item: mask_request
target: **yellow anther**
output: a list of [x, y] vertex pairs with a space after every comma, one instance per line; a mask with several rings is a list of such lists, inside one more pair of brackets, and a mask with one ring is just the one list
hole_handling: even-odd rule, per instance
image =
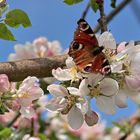
[[95, 88], [92, 88], [90, 91], [90, 96], [93, 97], [97, 97], [101, 94], [101, 90], [100, 90], [99, 86]]
[[28, 92], [24, 92], [24, 93], [18, 95], [19, 98], [28, 98], [29, 97], [29, 93]]

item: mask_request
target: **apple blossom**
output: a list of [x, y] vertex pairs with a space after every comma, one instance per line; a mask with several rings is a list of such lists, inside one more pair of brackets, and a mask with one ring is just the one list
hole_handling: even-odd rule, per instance
[[16, 94], [18, 101], [21, 107], [20, 112], [25, 116], [28, 118], [30, 118], [35, 114], [34, 110], [31, 106], [32, 102], [35, 100], [39, 99], [43, 94], [43, 90], [39, 87], [39, 82], [38, 84], [39, 80], [35, 77], [30, 77], [30, 76], [25, 79], [24, 80], [17, 91]]
[[26, 44], [19, 44], [15, 45], [15, 49], [16, 53], [14, 55], [14, 53], [9, 55], [9, 60], [11, 61], [24, 59], [27, 58], [25, 59], [33, 58], [37, 58], [44, 57], [53, 56], [57, 54], [57, 55], [61, 53], [62, 49], [59, 42], [58, 41], [54, 41], [50, 42], [45, 37], [41, 37], [36, 39], [31, 43], [27, 42]]

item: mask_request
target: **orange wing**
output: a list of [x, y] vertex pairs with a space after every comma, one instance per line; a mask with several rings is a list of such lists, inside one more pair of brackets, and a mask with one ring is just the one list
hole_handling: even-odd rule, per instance
[[[85, 73], [89, 73], [91, 72], [96, 73], [100, 73], [104, 75], [108, 74], [110, 70], [110, 67], [105, 55], [102, 51], [104, 47], [99, 47], [97, 39], [94, 33], [89, 25], [84, 19], [80, 19], [77, 23], [78, 23], [78, 27], [75, 32], [74, 35], [74, 39], [71, 43], [70, 48], [68, 53], [74, 60], [77, 66], [78, 70], [83, 72]], [[107, 68], [105, 69], [105, 67], [108, 67], [108, 69]], [[103, 71], [106, 70], [109, 70], [107, 71]]]

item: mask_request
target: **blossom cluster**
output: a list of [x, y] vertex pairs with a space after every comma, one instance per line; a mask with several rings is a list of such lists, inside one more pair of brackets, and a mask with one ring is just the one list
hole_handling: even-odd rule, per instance
[[18, 87], [18, 83], [15, 83], [9, 82], [7, 75], [3, 74], [1, 74], [0, 77], [0, 88], [1, 106], [1, 110], [0, 108], [1, 114], [11, 110], [16, 111], [20, 110], [19, 111], [23, 116], [27, 118], [31, 118], [35, 115], [35, 111], [32, 102], [40, 98], [44, 93], [42, 89], [40, 88], [39, 81], [40, 80], [35, 77], [30, 77], [30, 76], [25, 79], [24, 80]]
[[15, 53], [11, 53], [9, 56], [9, 60], [12, 61], [24, 59], [37, 58], [52, 57], [50, 56], [58, 55], [62, 53], [62, 49], [59, 42], [57, 40], [53, 41], [52, 42], [48, 41], [48, 39], [44, 37], [40, 37], [36, 39], [32, 42], [33, 43], [28, 42], [25, 44], [18, 44], [14, 46], [15, 50]]
[[[110, 114], [115, 114], [117, 107], [122, 108], [127, 107], [127, 99], [129, 98], [139, 105], [140, 101], [140, 96], [139, 92], [140, 84], [139, 75], [140, 71], [139, 69], [140, 45], [135, 45], [133, 41], [128, 42], [130, 43], [122, 42], [117, 46], [113, 35], [109, 32], [105, 32], [97, 37], [100, 46], [106, 47], [103, 51], [108, 59], [111, 69], [111, 73], [108, 75], [103, 75], [99, 73], [84, 73], [78, 70], [76, 65], [71, 56], [66, 59], [66, 67], [54, 69], [52, 71], [53, 78], [45, 79], [49, 85], [47, 86], [47, 90], [52, 94], [51, 98], [45, 95], [41, 83], [38, 78], [29, 76], [21, 82], [16, 83], [14, 82], [9, 82], [7, 75], [3, 74], [0, 75], [0, 93], [1, 97], [0, 102], [1, 107], [0, 109], [0, 113], [6, 115], [0, 115], [0, 120], [1, 124], [5, 125], [9, 124], [9, 120], [15, 116], [18, 111], [21, 115], [12, 125], [16, 130], [20, 131], [27, 128], [31, 130], [32, 134], [25, 130], [25, 133], [18, 136], [24, 140], [31, 139], [38, 140], [42, 137], [50, 139], [54, 138], [54, 133], [56, 139], [68, 139], [72, 136], [75, 139], [82, 139], [84, 140], [95, 139], [99, 140], [104, 138], [105, 139], [110, 140], [115, 137], [118, 140], [124, 137], [128, 140], [132, 137], [135, 139], [134, 131], [137, 134], [139, 130], [134, 127], [139, 119], [138, 114], [130, 119], [129, 123], [116, 123], [116, 126], [108, 133], [105, 124], [101, 123], [96, 124], [99, 120], [99, 114], [91, 106], [92, 101], [96, 101], [97, 107], [103, 112]], [[10, 60], [18, 60], [28, 58], [33, 58], [46, 57], [61, 54], [61, 48], [58, 42], [49, 42], [46, 38], [42, 37], [32, 42], [24, 45], [16, 45], [16, 54], [11, 54], [9, 57]], [[46, 110], [46, 109], [50, 111], [45, 119], [42, 119], [42, 115]], [[16, 131], [9, 136], [12, 137], [17, 136]], [[130, 128], [129, 130], [125, 129], [123, 128]], [[43, 127], [45, 123], [46, 127]]]
[[99, 118], [97, 113], [90, 107], [91, 101], [94, 97], [96, 99], [96, 103], [98, 108], [102, 111], [108, 114], [115, 114], [117, 107], [123, 108], [127, 106], [127, 98], [131, 99], [138, 104], [140, 103], [140, 96], [139, 92], [140, 84], [139, 74], [140, 72], [139, 65], [140, 49], [140, 45], [135, 45], [133, 40], [128, 43], [122, 42], [117, 46], [115, 40], [113, 36], [110, 32], [105, 32], [97, 37], [100, 46], [105, 46], [104, 52], [110, 64], [111, 69], [111, 73], [106, 76], [99, 73], [95, 74], [96, 73], [90, 73], [86, 74], [81, 72], [77, 70], [77, 66], [71, 57], [68, 57], [66, 61], [66, 68], [58, 68], [52, 70], [52, 74], [59, 82], [59, 84], [52, 84], [47, 87], [48, 91], [55, 97], [48, 101], [46, 106], [48, 110], [52, 111], [59, 112], [64, 115], [67, 115], [67, 120], [72, 129], [79, 129], [85, 121], [89, 126], [91, 126], [97, 123]]

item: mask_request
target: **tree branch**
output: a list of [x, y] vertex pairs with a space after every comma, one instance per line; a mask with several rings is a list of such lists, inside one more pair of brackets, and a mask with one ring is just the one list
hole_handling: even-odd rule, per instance
[[104, 10], [104, 0], [97, 0], [98, 5], [99, 7], [100, 15], [100, 19], [98, 21], [100, 25], [101, 31], [102, 34], [104, 32], [108, 30], [107, 29], [106, 16]]
[[[8, 75], [10, 81], [20, 81], [24, 80], [27, 76], [35, 76], [39, 78], [49, 77], [52, 76], [52, 69], [55, 69], [59, 67], [64, 67], [65, 65], [65, 61], [68, 56], [66, 53], [65, 55], [53, 56], [55, 57], [41, 58], [31, 59], [23, 60], [12, 62], [6, 62], [0, 63], [0, 74], [7, 74], [7, 77]], [[135, 45], [136, 45], [140, 44], [140, 41], [135, 41]]]
[[0, 63], [0, 74], [7, 74], [9, 78], [10, 81], [21, 81], [27, 77], [28, 76], [35, 76], [39, 78], [48, 77], [49, 77], [53, 74], [51, 74], [52, 69], [54, 69], [58, 67], [63, 67], [65, 65], [65, 61], [67, 57], [67, 55], [61, 55], [63, 56], [59, 56], [44, 58], [39, 58], [33, 59], [23, 60], [12, 62], [8, 62]]
[[82, 14], [81, 18], [84, 19], [85, 19], [86, 16], [89, 10], [90, 6], [90, 2], [89, 2], [86, 7]]
[[[132, 1], [133, 0], [125, 0], [123, 1], [113, 10], [106, 16], [106, 23], [108, 23], [121, 11], [128, 3]], [[101, 29], [100, 24], [97, 24], [94, 29], [94, 32], [97, 33], [100, 29], [100, 27]]]
[[18, 111], [17, 113], [11, 121], [5, 126], [10, 127], [17, 121], [17, 120], [20, 116], [21, 115]]

